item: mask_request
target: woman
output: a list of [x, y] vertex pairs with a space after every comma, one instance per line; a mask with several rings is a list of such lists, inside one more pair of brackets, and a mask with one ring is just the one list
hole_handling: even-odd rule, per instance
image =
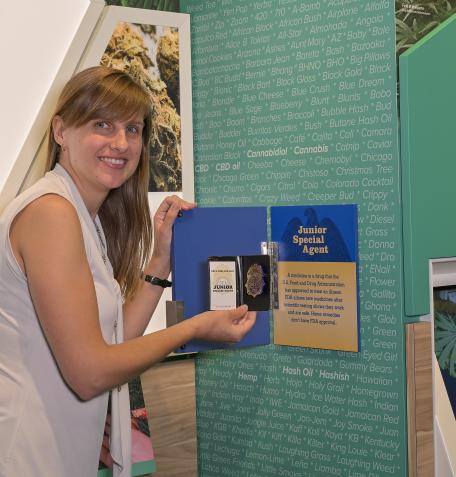
[[[130, 470], [128, 389], [123, 385], [190, 339], [237, 342], [253, 327], [256, 318], [244, 307], [224, 312], [206, 312], [166, 330], [142, 336], [162, 292], [161, 281], [169, 275], [172, 225], [180, 210], [195, 206], [174, 196], [164, 200], [154, 218], [154, 247], [151, 255], [152, 230], [147, 202], [148, 164], [148, 143], [151, 126], [149, 96], [125, 73], [105, 67], [94, 67], [77, 74], [64, 88], [51, 123], [49, 142], [48, 174], [12, 202], [0, 218], [0, 233], [3, 249], [0, 255], [0, 460], [0, 476], [92, 476], [96, 474], [106, 413], [108, 391], [112, 389], [111, 446], [115, 475], [129, 476]], [[144, 282], [144, 275], [156, 276], [155, 284]]]

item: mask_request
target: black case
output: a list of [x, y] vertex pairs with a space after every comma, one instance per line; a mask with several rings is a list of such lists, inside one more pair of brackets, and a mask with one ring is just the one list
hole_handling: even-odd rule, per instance
[[[270, 276], [270, 259], [269, 255], [254, 255], [250, 256], [230, 256], [208, 257], [208, 270], [210, 261], [232, 261], [236, 263], [236, 300], [237, 306], [245, 304], [252, 311], [266, 311], [271, 309]], [[209, 301], [211, 296], [210, 287], [208, 283]], [[211, 309], [211, 303], [209, 303]]]

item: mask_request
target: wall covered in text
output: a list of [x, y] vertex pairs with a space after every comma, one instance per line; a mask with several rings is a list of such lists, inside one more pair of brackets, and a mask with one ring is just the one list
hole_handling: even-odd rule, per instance
[[290, 0], [234, 1], [181, 0], [181, 11], [191, 13], [196, 197], [199, 206], [303, 205], [357, 203], [359, 226], [361, 353], [349, 353], [293, 347], [270, 346], [238, 351], [209, 352], [197, 358], [199, 466], [201, 476], [285, 477], [326, 476], [377, 477], [406, 475], [405, 388], [402, 302], [399, 167], [397, 132], [394, 3], [390, 0]]

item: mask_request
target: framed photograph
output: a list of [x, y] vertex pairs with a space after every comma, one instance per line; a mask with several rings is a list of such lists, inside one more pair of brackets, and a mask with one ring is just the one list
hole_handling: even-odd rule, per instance
[[[77, 67], [77, 71], [100, 64], [126, 71], [138, 80], [150, 94], [154, 110], [154, 127], [151, 143], [149, 193], [149, 201], [152, 215], [165, 197], [171, 194], [176, 194], [190, 201], [194, 199], [192, 105], [190, 39], [190, 18], [187, 14], [164, 12], [114, 6], [105, 7], [82, 58]], [[146, 333], [166, 328], [165, 301], [171, 299], [171, 292], [166, 290], [148, 327]]]
[[149, 187], [151, 193], [159, 192], [169, 193], [180, 192], [186, 198], [193, 199], [193, 155], [190, 52], [190, 24], [189, 15], [132, 8], [112, 6], [105, 8], [77, 70], [81, 70], [97, 64], [101, 64], [126, 71], [138, 80], [150, 94], [154, 109], [154, 130], [151, 145], [151, 173]]
[[456, 13], [456, 0], [437, 0], [433, 2], [425, 2], [417, 0], [395, 0], [396, 30], [396, 54], [399, 55], [405, 51], [430, 32], [449, 18]]

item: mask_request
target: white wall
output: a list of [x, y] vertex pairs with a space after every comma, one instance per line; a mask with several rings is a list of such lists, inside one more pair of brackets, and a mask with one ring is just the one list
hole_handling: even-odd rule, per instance
[[0, 56], [1, 60], [0, 91], [0, 142], [2, 146], [0, 161], [0, 190], [2, 189], [51, 85], [82, 19], [88, 8], [91, 0], [1, 0], [0, 5], [0, 16], [2, 23], [0, 30]]

